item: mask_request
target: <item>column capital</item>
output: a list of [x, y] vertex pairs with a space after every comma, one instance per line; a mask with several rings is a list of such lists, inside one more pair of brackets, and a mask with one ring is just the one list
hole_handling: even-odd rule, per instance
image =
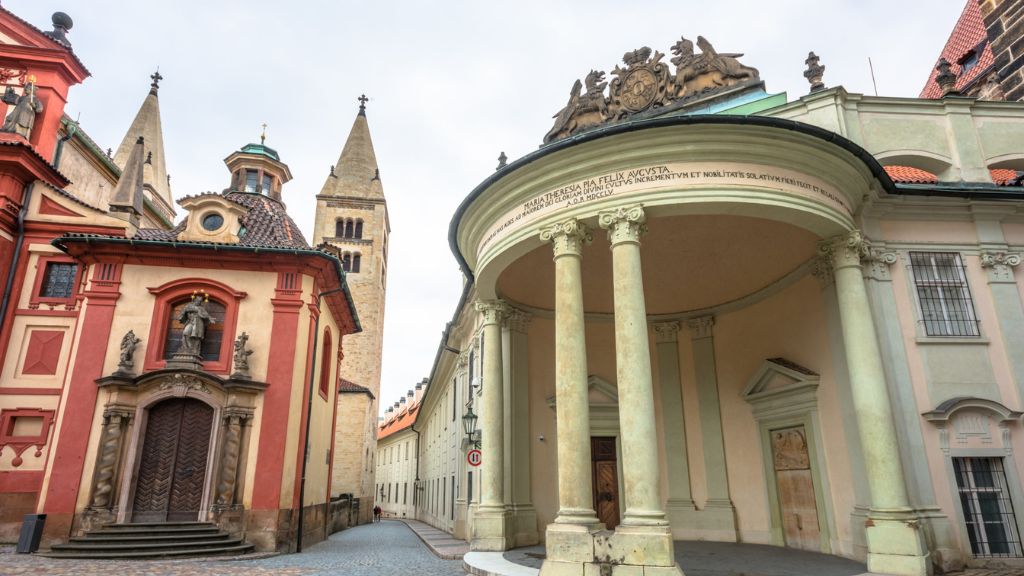
[[704, 316], [702, 317], [694, 318], [687, 320], [687, 325], [690, 331], [691, 339], [698, 339], [712, 337], [712, 331], [715, 321], [714, 316]]
[[663, 343], [678, 342], [678, 334], [681, 328], [679, 321], [668, 321], [666, 322], [662, 322], [654, 323], [653, 326], [655, 334], [656, 343]]
[[464, 371], [468, 365], [469, 359], [469, 354], [468, 350], [464, 350], [458, 355], [456, 363], [457, 370], [460, 372]]
[[104, 420], [109, 420], [113, 418], [118, 418], [124, 421], [129, 421], [134, 417], [135, 411], [135, 407], [119, 404], [105, 406], [103, 413]]
[[829, 259], [835, 271], [843, 267], [861, 266], [861, 261], [869, 256], [870, 250], [870, 243], [858, 229], [823, 240], [818, 243], [818, 254]]
[[822, 289], [830, 287], [834, 282], [834, 272], [832, 266], [831, 259], [824, 255], [820, 255], [815, 258], [811, 268], [811, 274], [815, 277]]
[[1003, 251], [982, 251], [980, 255], [981, 264], [982, 268], [986, 270], [990, 282], [1014, 282], [1014, 277], [1013, 268], [1019, 266], [1022, 260], [1020, 254]]
[[592, 236], [587, 225], [574, 218], [567, 219], [542, 228], [539, 235], [542, 242], [552, 242], [555, 258], [565, 255], [581, 256], [583, 245], [592, 242]]
[[882, 246], [870, 247], [867, 256], [863, 259], [867, 267], [866, 276], [875, 280], [886, 281], [891, 281], [890, 267], [898, 262], [899, 256], [897, 252]]
[[511, 331], [524, 334], [528, 332], [529, 325], [532, 319], [532, 314], [512, 307], [507, 315], [506, 322]]
[[600, 227], [608, 230], [608, 236], [612, 246], [623, 243], [639, 243], [639, 237], [647, 231], [646, 215], [641, 204], [640, 204], [598, 212], [598, 219]]
[[489, 324], [500, 324], [509, 313], [511, 309], [503, 300], [489, 300], [487, 301], [478, 301], [475, 305], [477, 311], [482, 313], [485, 326]]

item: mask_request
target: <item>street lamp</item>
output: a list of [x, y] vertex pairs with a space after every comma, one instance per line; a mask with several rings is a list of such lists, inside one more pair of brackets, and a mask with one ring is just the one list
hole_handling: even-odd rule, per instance
[[474, 445], [474, 448], [479, 449], [480, 443], [477, 435], [476, 424], [478, 417], [472, 410], [472, 404], [468, 404], [466, 414], [462, 417], [463, 427], [467, 437]]

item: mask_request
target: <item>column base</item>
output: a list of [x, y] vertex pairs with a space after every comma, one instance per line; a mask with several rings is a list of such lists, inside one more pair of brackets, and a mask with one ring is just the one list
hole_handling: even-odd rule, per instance
[[682, 576], [683, 572], [675, 562], [672, 535], [668, 526], [620, 526], [614, 531], [595, 531], [592, 526], [561, 524], [550, 524], [547, 529], [546, 538], [547, 557], [541, 567], [540, 576], [647, 576]]
[[537, 528], [537, 519], [536, 510], [532, 504], [513, 504], [508, 507], [512, 517], [512, 539], [514, 548], [534, 545], [540, 543], [539, 534]]
[[920, 522], [912, 511], [902, 512], [880, 512], [871, 511], [866, 526], [866, 538], [868, 547], [867, 564], [869, 572], [902, 576], [931, 576], [933, 572], [932, 561], [920, 527]]
[[472, 529], [473, 534], [470, 543], [470, 550], [477, 551], [501, 552], [512, 548], [512, 514], [505, 508], [479, 506], [473, 520]]
[[670, 523], [673, 537], [678, 540], [702, 540], [724, 542], [737, 542], [735, 511], [730, 501], [708, 500], [703, 508], [697, 509], [692, 501], [669, 501], [666, 507], [666, 515]]

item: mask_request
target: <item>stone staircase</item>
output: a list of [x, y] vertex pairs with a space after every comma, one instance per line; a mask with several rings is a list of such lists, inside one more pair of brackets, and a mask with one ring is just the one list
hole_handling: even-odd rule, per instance
[[253, 545], [219, 530], [215, 524], [207, 522], [165, 522], [151, 523], [108, 524], [97, 530], [87, 532], [84, 537], [72, 537], [67, 544], [54, 544], [49, 551], [38, 555], [53, 558], [106, 559], [137, 559], [178, 558], [204, 556], [231, 556], [244, 554], [253, 550]]

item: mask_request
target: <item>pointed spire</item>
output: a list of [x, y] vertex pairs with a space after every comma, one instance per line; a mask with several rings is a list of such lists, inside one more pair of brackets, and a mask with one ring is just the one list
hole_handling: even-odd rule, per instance
[[152, 79], [149, 92], [142, 104], [132, 123], [113, 157], [114, 163], [124, 171], [137, 142], [141, 136], [144, 140], [146, 148], [142, 158], [148, 160], [144, 162], [143, 185], [151, 190], [153, 198], [157, 199], [166, 216], [173, 218], [174, 204], [167, 178], [160, 112], [157, 93], [162, 76], [158, 71], [149, 77]]
[[132, 224], [138, 226], [143, 210], [143, 194], [145, 163], [143, 159], [143, 154], [145, 146], [144, 138], [140, 135], [132, 147], [121, 176], [113, 190], [109, 206], [110, 213], [125, 213], [124, 218]]
[[359, 110], [344, 147], [331, 175], [326, 180], [320, 192], [323, 195], [348, 196], [367, 198], [383, 199], [384, 195], [376, 159], [365, 112], [365, 103], [368, 99], [363, 95], [358, 98], [360, 105]]

